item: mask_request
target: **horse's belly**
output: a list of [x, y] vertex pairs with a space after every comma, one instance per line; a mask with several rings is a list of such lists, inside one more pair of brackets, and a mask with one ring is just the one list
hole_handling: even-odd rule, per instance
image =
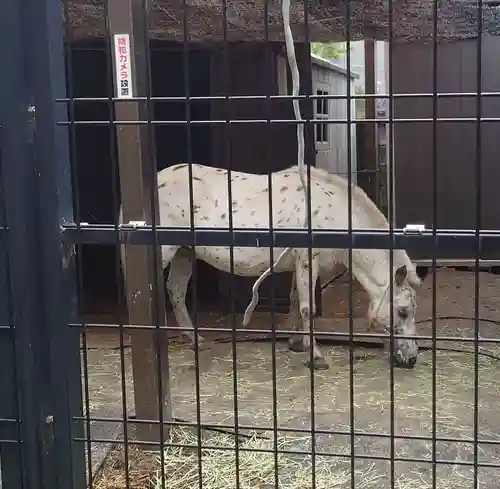
[[[226, 247], [196, 247], [196, 257], [222, 271], [230, 273], [233, 271], [235, 275], [246, 276], [258, 276], [270, 267], [270, 252], [268, 248], [257, 248], [237, 247], [233, 248], [233, 267], [231, 267], [231, 256], [230, 249]], [[280, 267], [279, 271], [292, 270], [293, 266], [293, 257], [291, 252]], [[275, 262], [284, 249], [274, 248], [273, 260]]]

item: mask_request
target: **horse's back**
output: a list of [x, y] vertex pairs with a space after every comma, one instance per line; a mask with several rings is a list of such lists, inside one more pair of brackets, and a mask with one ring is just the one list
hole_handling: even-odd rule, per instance
[[[158, 184], [160, 204], [160, 214], [163, 225], [175, 223], [182, 226], [189, 225], [190, 207], [194, 206], [195, 222], [196, 227], [229, 227], [229, 217], [232, 216], [232, 226], [236, 228], [268, 228], [271, 208], [272, 219], [274, 227], [300, 227], [303, 216], [298, 204], [303, 193], [296, 173], [283, 171], [272, 174], [272, 207], [269, 197], [268, 175], [259, 175], [235, 171], [231, 172], [230, 189], [228, 179], [227, 170], [200, 165], [192, 165], [192, 175], [187, 164], [173, 166], [161, 171], [158, 176]], [[190, 197], [190, 179], [192, 177], [192, 203]]]
[[[272, 199], [269, 198], [269, 176], [232, 171], [229, 190], [227, 170], [197, 164], [193, 164], [191, 173], [187, 164], [180, 164], [162, 170], [158, 175], [158, 185], [160, 201], [160, 212], [162, 224], [190, 225], [190, 208], [194, 207], [195, 225], [203, 227], [228, 227], [231, 212], [233, 227], [268, 227], [272, 216], [272, 226], [290, 228], [302, 227], [307, 209], [306, 202], [297, 165], [271, 174], [272, 186]], [[373, 228], [384, 228], [389, 226], [383, 214], [360, 188], [354, 185], [349, 193], [347, 180], [323, 170], [311, 167], [311, 224], [313, 228], [334, 229], [343, 229], [348, 227], [349, 218], [348, 197], [352, 193], [352, 225], [354, 229]], [[190, 186], [192, 190], [192, 202], [190, 195]]]
[[[271, 174], [272, 186], [272, 199], [269, 198], [269, 175], [260, 175], [231, 171], [230, 192], [227, 170], [200, 165], [193, 165], [191, 175], [187, 164], [179, 164], [161, 171], [158, 176], [161, 224], [165, 226], [190, 226], [191, 206], [193, 206], [196, 227], [229, 228], [230, 222], [234, 228], [269, 228], [271, 217], [274, 228], [288, 228], [295, 229], [303, 227], [307, 206], [297, 165]], [[349, 220], [348, 197], [352, 194], [352, 229], [383, 229], [389, 226], [384, 215], [361, 189], [353, 184], [350, 193], [348, 181], [342, 177], [311, 167], [311, 228], [316, 229], [347, 229]], [[235, 250], [240, 270], [236, 273], [252, 275], [261, 271], [268, 259], [268, 250], [244, 248]], [[222, 249], [209, 251], [200, 249], [201, 258], [219, 268], [224, 269], [227, 260], [221, 258]], [[378, 250], [359, 251], [373, 264], [387, 261], [387, 251]], [[395, 263], [408, 265], [411, 276], [417, 284], [415, 268], [404, 250], [397, 250]], [[327, 267], [332, 261], [331, 250], [321, 250], [320, 264]], [[192, 175], [193, 200], [190, 197], [190, 181]], [[336, 250], [336, 255], [343, 250]], [[272, 200], [272, 213], [270, 205]]]

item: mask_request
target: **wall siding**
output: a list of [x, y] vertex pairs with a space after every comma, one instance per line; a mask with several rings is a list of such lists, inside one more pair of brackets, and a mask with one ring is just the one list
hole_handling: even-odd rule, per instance
[[[478, 141], [475, 121], [451, 122], [439, 121], [437, 125], [437, 180], [433, 182], [433, 125], [431, 120], [427, 122], [395, 122], [394, 135], [396, 222], [398, 227], [411, 223], [423, 223], [428, 227], [451, 229], [473, 229], [477, 226], [476, 212], [477, 185], [476, 174]], [[438, 46], [437, 92], [469, 93], [477, 91], [477, 43], [475, 39], [443, 43]], [[432, 44], [406, 43], [393, 47], [393, 85], [395, 93], [433, 93]], [[498, 193], [497, 184], [500, 178], [500, 166], [498, 162], [498, 144], [499, 122], [483, 123], [480, 145], [482, 174], [481, 181], [481, 229], [500, 229], [500, 215], [497, 210], [496, 199]], [[494, 61], [500, 47], [500, 37], [484, 36], [482, 40], [482, 92], [500, 91], [500, 70]], [[475, 118], [477, 114], [476, 96], [440, 98], [438, 102], [438, 118]], [[396, 119], [432, 118], [432, 97], [426, 98], [396, 99], [394, 106]], [[493, 96], [482, 101], [482, 117], [497, 117], [500, 113], [500, 102]], [[457, 259], [462, 257], [450, 250], [438, 250], [438, 259]], [[437, 216], [433, 216], [433, 189], [435, 183], [437, 193]], [[412, 251], [414, 258], [427, 258], [418, 249]], [[486, 259], [500, 259], [500, 251], [494, 255], [482, 257]], [[412, 59], [412, 68], [408, 70], [408, 59]]]
[[[353, 181], [356, 182], [357, 159], [356, 154], [356, 126], [352, 123], [349, 132], [347, 123], [328, 123], [328, 144], [316, 143], [317, 159], [317, 166], [334, 173], [347, 177], [349, 168], [348, 162], [349, 144], [348, 135], [350, 131], [351, 170]], [[347, 95], [348, 77], [338, 72], [312, 63], [312, 75], [314, 94], [319, 90], [324, 90], [333, 95]], [[348, 100], [342, 100], [330, 99], [328, 104], [329, 112], [329, 119], [335, 119], [346, 120], [348, 116]], [[351, 101], [351, 119], [353, 122], [356, 118], [355, 103]], [[352, 95], [354, 95], [354, 82], [350, 81]]]

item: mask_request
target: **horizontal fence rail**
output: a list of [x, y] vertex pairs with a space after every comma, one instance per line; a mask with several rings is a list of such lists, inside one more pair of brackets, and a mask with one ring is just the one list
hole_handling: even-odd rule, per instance
[[402, 229], [395, 229], [391, 231], [361, 230], [351, 231], [308, 230], [254, 229], [247, 228], [230, 230], [217, 228], [211, 229], [195, 228], [194, 230], [156, 227], [145, 225], [136, 226], [122, 225], [117, 229], [114, 225], [98, 225], [82, 223], [70, 225], [66, 224], [62, 229], [62, 237], [65, 242], [72, 244], [114, 244], [118, 243], [138, 245], [150, 245], [154, 242], [161, 245], [194, 246], [283, 247], [306, 248], [397, 249], [418, 249], [427, 253], [442, 250], [448, 250], [462, 253], [466, 257], [485, 257], [498, 251], [498, 245], [500, 238], [500, 231], [490, 230], [429, 230], [409, 233]]

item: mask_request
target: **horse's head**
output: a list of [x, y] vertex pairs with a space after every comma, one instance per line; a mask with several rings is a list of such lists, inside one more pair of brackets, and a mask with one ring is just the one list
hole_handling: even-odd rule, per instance
[[[371, 325], [378, 328], [383, 327], [388, 333], [390, 330], [390, 315], [391, 307], [393, 307], [393, 322], [395, 335], [403, 335], [407, 337], [416, 336], [416, 326], [415, 322], [416, 304], [416, 294], [414, 289], [420, 287], [420, 279], [415, 273], [408, 273], [407, 267], [404, 265], [396, 269], [394, 276], [393, 293], [392, 302], [390, 295], [390, 287], [387, 288], [380, 299], [375, 299], [371, 301], [369, 311], [369, 317]], [[418, 354], [418, 346], [416, 340], [409, 338], [394, 338], [394, 345], [393, 358], [396, 366], [408, 368], [413, 368], [417, 360]]]

